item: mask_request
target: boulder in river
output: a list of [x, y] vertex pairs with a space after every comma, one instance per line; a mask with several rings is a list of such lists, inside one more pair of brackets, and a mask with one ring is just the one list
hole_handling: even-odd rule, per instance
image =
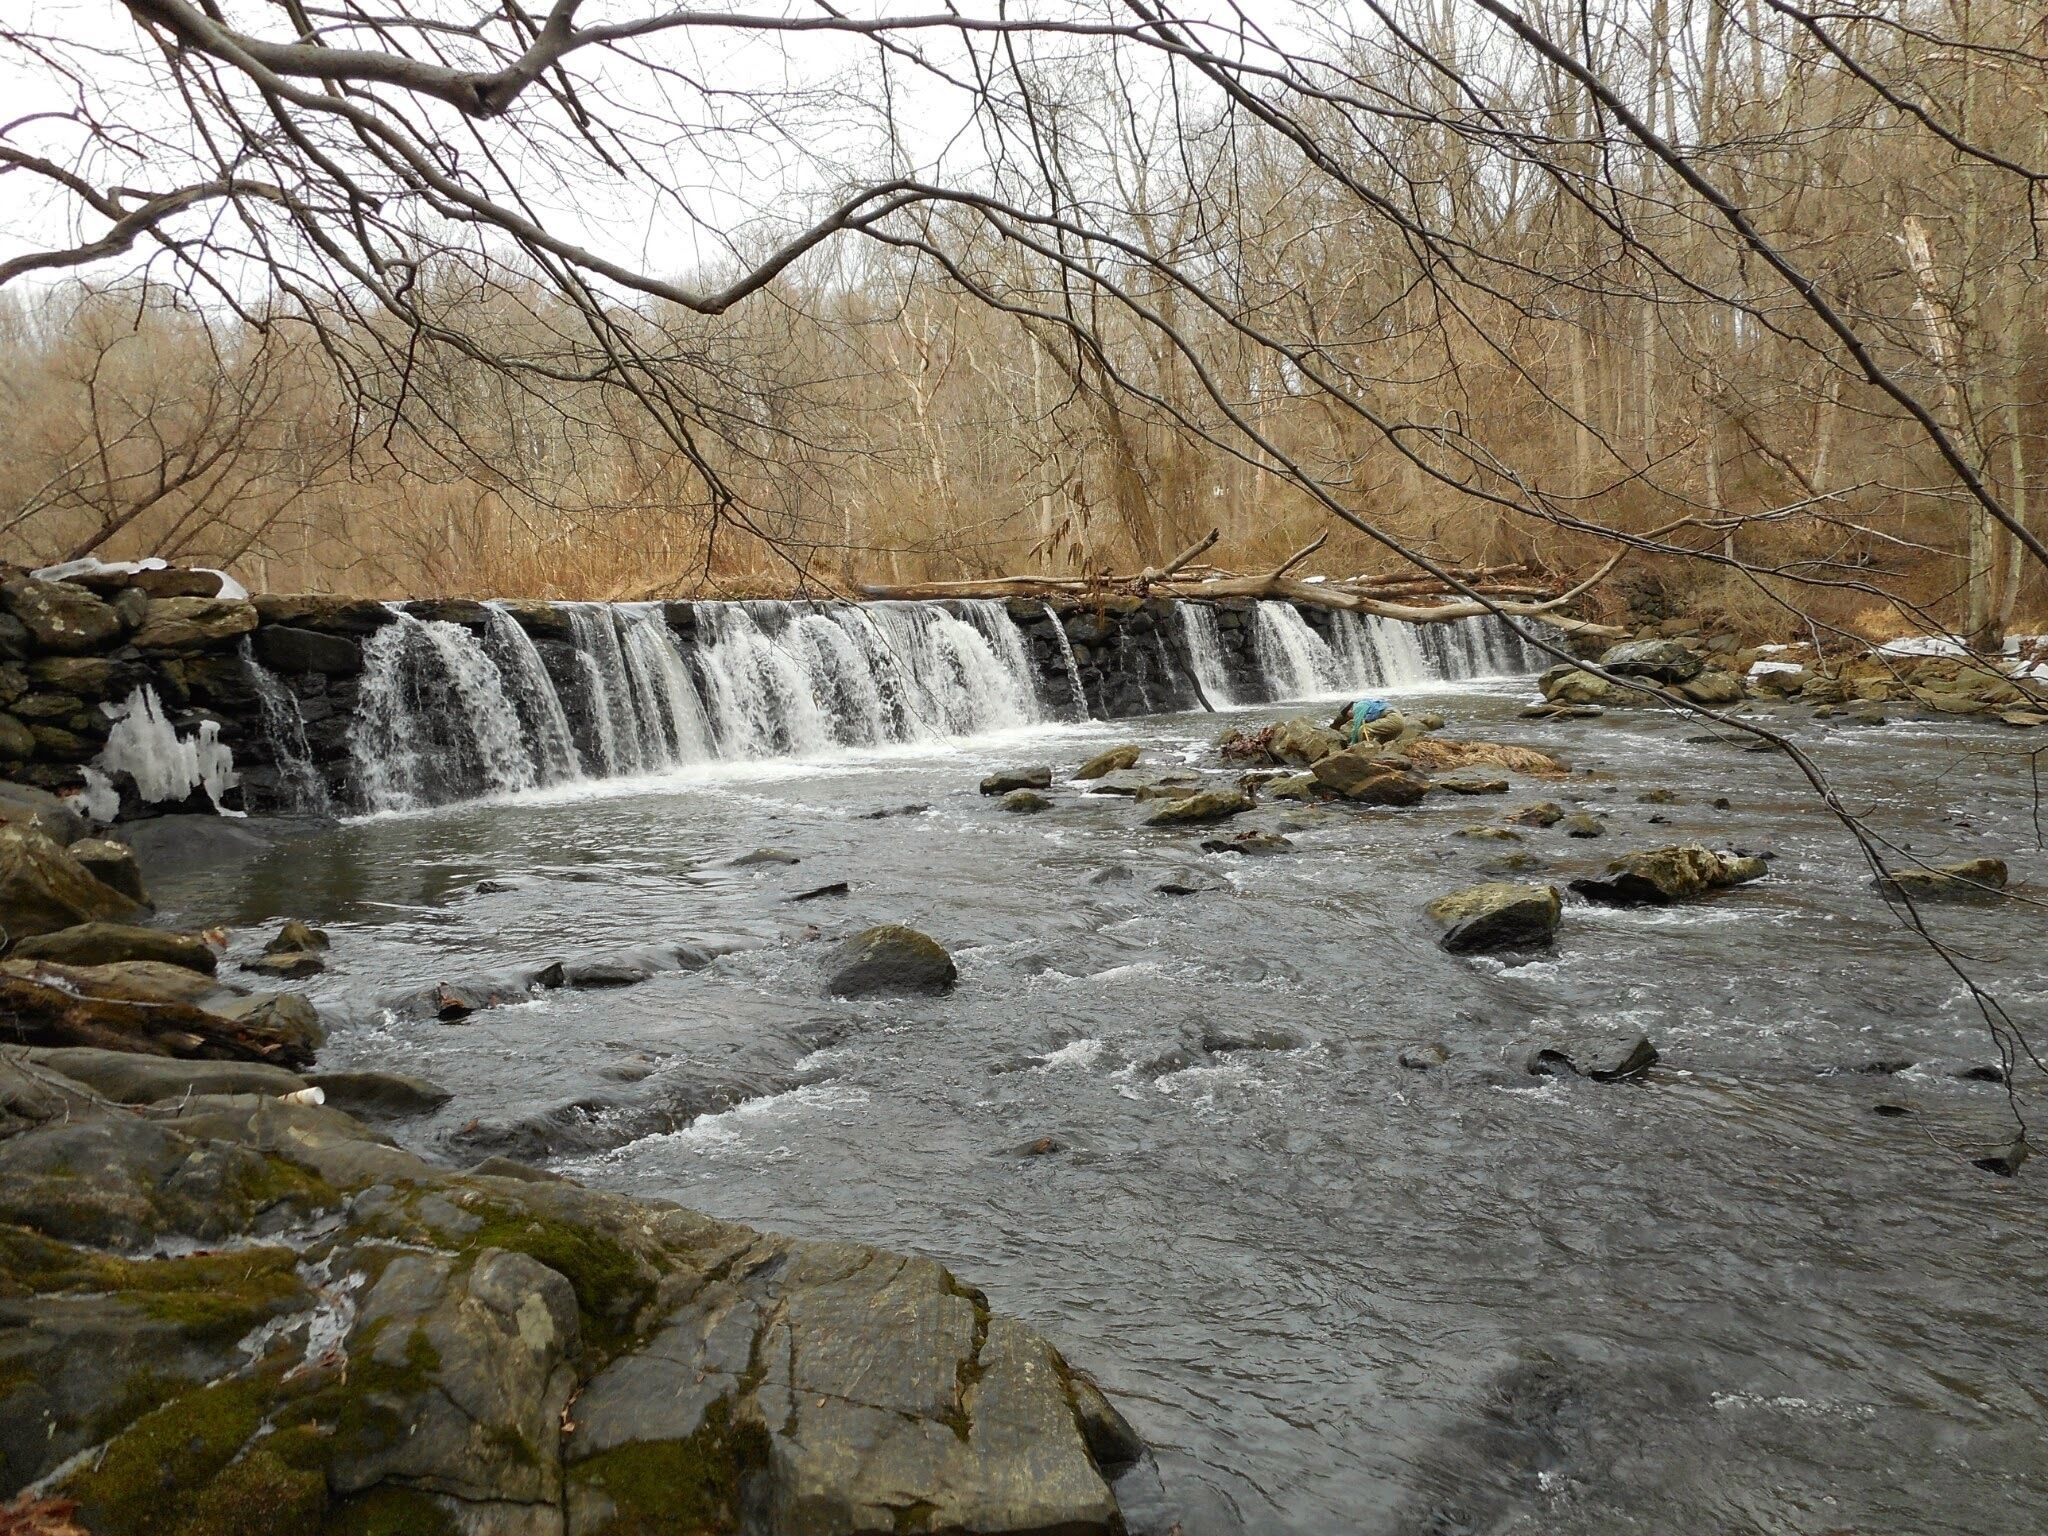
[[1603, 877], [1583, 877], [1570, 881], [1571, 890], [1598, 904], [1613, 906], [1665, 905], [1691, 899], [1715, 890], [1760, 879], [1769, 871], [1763, 859], [1731, 852], [1716, 852], [1698, 844], [1674, 845], [1629, 854], [1610, 862]]
[[[933, 1531], [1108, 1536], [1123, 1525], [1106, 1473], [1141, 1452], [1116, 1410], [1050, 1346], [932, 1260], [764, 1234], [660, 1202], [645, 1204], [497, 1163], [463, 1174], [427, 1163], [335, 1109], [253, 1095], [205, 1095], [165, 1112], [111, 1111], [31, 1066], [0, 1062], [0, 1094], [36, 1117], [0, 1145], [0, 1208], [19, 1285], [0, 1400], [0, 1467], [11, 1489], [40, 1482], [80, 1529], [103, 1533], [356, 1532], [587, 1536], [667, 1530], [890, 1532], [908, 1507]], [[301, 1263], [317, 1242], [319, 1279]]]
[[1278, 833], [1253, 830], [1238, 833], [1228, 837], [1205, 840], [1201, 846], [1204, 852], [1248, 855], [1267, 855], [1291, 852], [1297, 847], [1290, 838]]
[[1704, 668], [1704, 660], [1697, 651], [1675, 639], [1658, 638], [1622, 642], [1612, 647], [1601, 656], [1599, 666], [1617, 676], [1636, 676], [1673, 684], [1685, 683], [1699, 676]]
[[24, 1059], [57, 1072], [115, 1103], [144, 1104], [202, 1094], [259, 1094], [278, 1096], [305, 1090], [309, 1080], [294, 1072], [260, 1062], [185, 1060], [126, 1051], [85, 1048], [29, 1049], [21, 1053]]
[[330, 946], [330, 939], [327, 933], [298, 919], [291, 919], [282, 924], [278, 933], [265, 943], [263, 952], [267, 955], [326, 952]]
[[1903, 895], [1918, 900], [1970, 901], [1996, 899], [2004, 890], [2009, 879], [2007, 863], [1998, 858], [1983, 857], [1974, 859], [1919, 868], [1897, 868], [1874, 883], [1882, 893], [1891, 896]]
[[1138, 744], [1125, 744], [1108, 749], [1089, 758], [1072, 776], [1076, 781], [1093, 781], [1112, 772], [1133, 769], [1140, 760], [1142, 749]]
[[1306, 717], [1293, 717], [1275, 724], [1265, 736], [1265, 751], [1274, 762], [1306, 768], [1345, 747], [1345, 737], [1322, 722]]
[[1251, 798], [1239, 789], [1202, 791], [1167, 800], [1144, 820], [1146, 826], [1170, 826], [1212, 823], [1225, 820], [1252, 809], [1255, 805]]
[[1569, 773], [1569, 764], [1551, 753], [1521, 745], [1486, 741], [1448, 739], [1438, 735], [1409, 741], [1401, 747], [1402, 754], [1415, 767], [1434, 772], [1476, 766], [1490, 766], [1514, 772], [1545, 777], [1556, 777]]
[[1055, 802], [1035, 789], [1019, 788], [1004, 794], [998, 803], [1001, 809], [1007, 812], [1019, 814], [1033, 814], [1051, 809]]
[[1548, 828], [1556, 825], [1566, 817], [1562, 807], [1554, 802], [1544, 801], [1527, 804], [1505, 814], [1503, 820], [1513, 825]]
[[869, 928], [841, 942], [828, 961], [827, 990], [840, 997], [903, 994], [938, 994], [949, 990], [957, 981], [957, 970], [947, 950], [931, 937], [907, 926], [892, 924]]
[[142, 913], [141, 904], [97, 879], [62, 847], [29, 824], [0, 825], [0, 929], [14, 939], [97, 921], [120, 922]]
[[1435, 788], [1451, 793], [1466, 796], [1506, 794], [1511, 786], [1506, 778], [1484, 778], [1469, 776], [1459, 776], [1437, 780]]
[[1439, 929], [1439, 946], [1452, 953], [1485, 953], [1550, 945], [1561, 916], [1561, 898], [1555, 887], [1546, 884], [1489, 882], [1449, 893], [1431, 902], [1425, 911]]
[[1583, 1077], [1595, 1081], [1617, 1081], [1641, 1075], [1659, 1060], [1658, 1051], [1645, 1035], [1637, 1033], [1623, 1033], [1608, 1037], [1592, 1036], [1536, 1046], [1526, 1058], [1525, 1069], [1530, 1075]]
[[1549, 669], [1537, 681], [1547, 703], [1574, 708], [1597, 708], [1638, 705], [1654, 701], [1654, 694], [1648, 699], [1631, 687], [1568, 662]]
[[1718, 708], [1743, 702], [1745, 693], [1740, 679], [1727, 672], [1716, 669], [1705, 671], [1678, 686], [1677, 691], [1689, 701], [1711, 708]]
[[1310, 770], [1316, 782], [1327, 792], [1359, 803], [1398, 806], [1418, 804], [1432, 787], [1429, 781], [1401, 764], [1382, 757], [1376, 747], [1360, 745], [1320, 758]]
[[1576, 839], [1592, 839], [1606, 835], [1607, 828], [1605, 822], [1598, 815], [1582, 810], [1566, 815], [1560, 824], [1567, 836]]
[[1039, 765], [998, 771], [985, 777], [979, 785], [981, 794], [988, 796], [999, 796], [1018, 789], [1031, 789], [1042, 790], [1051, 787], [1052, 771], [1049, 766]]
[[327, 964], [320, 954], [311, 951], [287, 950], [274, 952], [266, 952], [241, 963], [241, 968], [246, 972], [273, 980], [304, 980], [323, 973]]
[[69, 966], [98, 967], [129, 961], [155, 962], [177, 966], [208, 975], [215, 974], [219, 956], [201, 933], [173, 931], [107, 922], [89, 922], [22, 939], [8, 952], [11, 959], [50, 961]]

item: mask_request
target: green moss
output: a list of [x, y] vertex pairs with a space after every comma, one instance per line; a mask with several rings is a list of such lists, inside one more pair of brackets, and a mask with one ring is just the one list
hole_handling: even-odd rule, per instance
[[280, 1205], [290, 1205], [304, 1214], [336, 1209], [343, 1203], [343, 1197], [333, 1186], [297, 1165], [275, 1156], [264, 1156], [237, 1168], [230, 1193], [251, 1217]]
[[79, 1502], [86, 1526], [100, 1536], [160, 1536], [167, 1530], [177, 1530], [206, 1490], [257, 1432], [268, 1411], [274, 1380], [260, 1376], [225, 1379], [193, 1391], [140, 1418], [111, 1442], [97, 1462], [69, 1479], [58, 1492]]
[[320, 1426], [332, 1436], [335, 1444], [355, 1454], [371, 1453], [402, 1440], [412, 1430], [419, 1398], [432, 1388], [440, 1357], [423, 1332], [415, 1329], [406, 1340], [403, 1358], [395, 1364], [375, 1358], [377, 1341], [391, 1320], [383, 1318], [352, 1342], [347, 1371], [328, 1380], [291, 1408], [279, 1421], [290, 1426]]
[[258, 1441], [248, 1452], [183, 1501], [182, 1511], [166, 1528], [166, 1536], [280, 1536], [314, 1529], [325, 1511], [328, 1497], [323, 1472], [291, 1466], [265, 1441]]
[[0, 1227], [0, 1295], [103, 1294], [131, 1304], [150, 1318], [172, 1324], [199, 1343], [233, 1342], [261, 1323], [286, 1310], [306, 1293], [295, 1272], [296, 1257], [289, 1249], [265, 1247], [175, 1259], [130, 1260], [76, 1248], [18, 1227]]
[[757, 1423], [733, 1420], [729, 1399], [713, 1403], [699, 1429], [685, 1440], [627, 1444], [602, 1453], [571, 1469], [571, 1483], [602, 1495], [611, 1502], [615, 1512], [592, 1536], [719, 1536], [743, 1529], [743, 1508], [749, 1474], [765, 1466], [769, 1455], [768, 1433]]
[[406, 1488], [379, 1486], [364, 1494], [335, 1504], [318, 1528], [319, 1536], [457, 1536], [458, 1527], [444, 1506], [431, 1496]]
[[481, 1210], [484, 1225], [463, 1240], [464, 1252], [495, 1248], [523, 1253], [566, 1276], [575, 1291], [587, 1342], [604, 1349], [629, 1337], [636, 1314], [653, 1296], [656, 1281], [650, 1267], [636, 1254], [606, 1234], [578, 1224], [547, 1219], [524, 1210], [501, 1208]]

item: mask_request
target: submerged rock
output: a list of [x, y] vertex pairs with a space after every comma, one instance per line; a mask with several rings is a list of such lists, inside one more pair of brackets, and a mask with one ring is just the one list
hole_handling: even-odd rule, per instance
[[896, 994], [937, 994], [949, 990], [957, 981], [957, 969], [947, 950], [931, 937], [907, 926], [891, 924], [868, 929], [841, 942], [828, 962], [827, 990], [842, 997]]
[[1402, 1048], [1397, 1057], [1397, 1064], [1404, 1069], [1415, 1071], [1428, 1071], [1445, 1064], [1449, 1058], [1448, 1050], [1440, 1043], [1431, 1042]]
[[1051, 787], [1052, 771], [1049, 766], [1040, 765], [999, 771], [982, 779], [979, 792], [986, 796], [1000, 796], [1019, 789], [1043, 790]]
[[1930, 899], [1955, 901], [1994, 900], [2004, 891], [2009, 877], [2007, 864], [2002, 859], [1983, 857], [1966, 861], [1915, 868], [1897, 868], [1873, 883], [1877, 889], [1889, 896], [1904, 895], [1916, 900]]
[[1006, 812], [1021, 814], [1032, 814], [1051, 809], [1055, 803], [1049, 798], [1033, 789], [1015, 789], [1003, 795], [998, 805]]
[[1133, 769], [1140, 760], [1142, 749], [1138, 744], [1127, 744], [1108, 749], [1088, 759], [1072, 776], [1076, 781], [1090, 781], [1099, 779], [1112, 772]]
[[1606, 823], [1598, 816], [1585, 811], [1568, 814], [1560, 823], [1567, 837], [1578, 839], [1590, 839], [1605, 836], [1607, 831]]
[[217, 970], [218, 955], [200, 933], [170, 931], [108, 922], [92, 922], [22, 939], [9, 952], [10, 958], [52, 961], [60, 965], [96, 967], [134, 961], [173, 965], [210, 976]]
[[1238, 790], [1209, 790], [1170, 799], [1145, 819], [1146, 826], [1167, 826], [1208, 823], [1225, 820], [1252, 809], [1254, 804], [1249, 796]]
[[120, 922], [142, 913], [141, 904], [94, 877], [79, 860], [31, 825], [0, 825], [0, 930], [16, 939], [95, 922]]
[[1554, 802], [1544, 801], [1522, 806], [1504, 815], [1503, 820], [1513, 825], [1548, 828], [1556, 825], [1566, 817], [1562, 807]]
[[734, 858], [730, 862], [733, 867], [752, 867], [764, 865], [794, 865], [801, 862], [800, 856], [787, 850], [772, 848], [760, 848]]
[[1201, 845], [1204, 852], [1250, 855], [1267, 855], [1294, 851], [1296, 846], [1288, 837], [1277, 833], [1258, 831], [1244, 831], [1230, 837], [1206, 840]]
[[1488, 882], [1441, 896], [1427, 906], [1426, 913], [1439, 929], [1439, 946], [1452, 953], [1463, 954], [1548, 946], [1552, 941], [1561, 916], [1561, 899], [1555, 886], [1506, 882]]
[[1644, 1034], [1624, 1034], [1606, 1038], [1589, 1038], [1539, 1046], [1531, 1051], [1524, 1066], [1529, 1075], [1576, 1076], [1596, 1081], [1617, 1081], [1641, 1075], [1660, 1059], [1657, 1050]]
[[1670, 846], [1629, 854], [1609, 863], [1605, 877], [1583, 877], [1570, 881], [1571, 890], [1598, 904], [1616, 906], [1665, 905], [1764, 877], [1768, 870], [1763, 859], [1729, 852], [1716, 852], [1696, 844]]
[[453, 1099], [453, 1091], [414, 1075], [362, 1070], [313, 1073], [305, 1081], [323, 1090], [328, 1104], [354, 1114], [392, 1118], [429, 1113]]

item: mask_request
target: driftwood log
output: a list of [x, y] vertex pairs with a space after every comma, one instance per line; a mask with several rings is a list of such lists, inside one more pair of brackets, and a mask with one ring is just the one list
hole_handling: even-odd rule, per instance
[[1218, 540], [1214, 530], [1162, 567], [1148, 568], [1134, 576], [1012, 577], [860, 587], [861, 596], [874, 599], [919, 600], [962, 598], [1090, 599], [1129, 596], [1216, 600], [1227, 598], [1285, 600], [1301, 605], [1353, 611], [1413, 623], [1444, 622], [1496, 612], [1511, 617], [1539, 617], [1559, 630], [1616, 638], [1626, 631], [1571, 617], [1560, 610], [1605, 578], [1623, 558], [1619, 553], [1570, 587], [1542, 579], [1543, 573], [1523, 563], [1447, 570], [1455, 589], [1428, 572], [1342, 579], [1297, 577], [1291, 573], [1320, 549], [1327, 535], [1320, 535], [1269, 572], [1246, 575], [1218, 571], [1192, 563]]

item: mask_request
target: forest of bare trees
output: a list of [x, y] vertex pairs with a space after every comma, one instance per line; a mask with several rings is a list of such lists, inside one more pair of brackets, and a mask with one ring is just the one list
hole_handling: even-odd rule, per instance
[[[2048, 16], [2023, 0], [1866, 0], [1815, 11], [1781, 0], [1639, 0], [1594, 11], [1549, 0], [1407, 0], [1295, 11], [1082, 4], [856, 22], [810, 6], [575, 31], [577, 8], [304, 6], [134, 0], [103, 44], [14, 23], [14, 62], [60, 73], [69, 100], [0, 129], [0, 185], [40, 210], [50, 238], [4, 255], [0, 524], [14, 559], [165, 554], [228, 564], [253, 587], [595, 596], [845, 589], [862, 582], [1139, 568], [1219, 528], [1218, 564], [1252, 570], [1345, 519], [1318, 561], [1331, 574], [1431, 563], [1531, 563], [1570, 576], [1631, 545], [1634, 570], [1766, 628], [1799, 613], [1877, 631], [1928, 621], [1986, 637], [2041, 609], [2045, 568], [2028, 554], [2048, 419], [2041, 186], [2048, 173]], [[580, 184], [661, 206], [718, 238], [683, 259], [562, 209]], [[93, 74], [110, 56], [179, 106], [149, 122]], [[739, 85], [707, 85], [710, 57]]]

